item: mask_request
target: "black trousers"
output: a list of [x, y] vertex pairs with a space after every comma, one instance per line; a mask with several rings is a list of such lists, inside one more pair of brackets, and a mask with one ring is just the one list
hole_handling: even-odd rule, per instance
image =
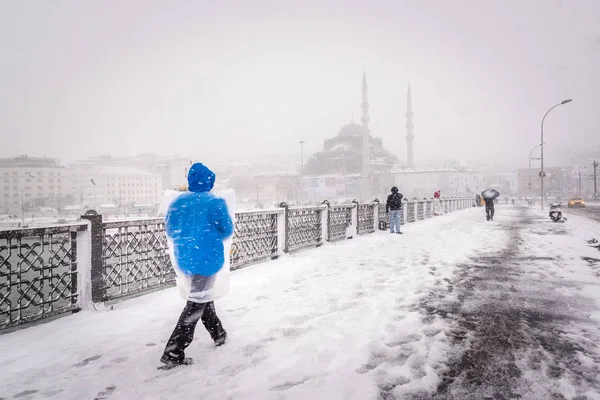
[[209, 334], [214, 341], [225, 333], [221, 322], [216, 313], [214, 302], [204, 303], [196, 303], [188, 300], [171, 335], [164, 350], [164, 354], [175, 361], [181, 361], [185, 356], [185, 350], [193, 340], [196, 326], [200, 319]]
[[488, 218], [493, 219], [495, 211], [495, 208], [493, 203], [487, 203], [486, 201], [486, 214]]

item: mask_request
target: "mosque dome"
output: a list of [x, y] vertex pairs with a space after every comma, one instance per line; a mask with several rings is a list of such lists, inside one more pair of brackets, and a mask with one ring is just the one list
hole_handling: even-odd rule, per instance
[[339, 137], [348, 137], [361, 136], [363, 132], [362, 127], [362, 126], [353, 122], [346, 125], [341, 128], [338, 134]]

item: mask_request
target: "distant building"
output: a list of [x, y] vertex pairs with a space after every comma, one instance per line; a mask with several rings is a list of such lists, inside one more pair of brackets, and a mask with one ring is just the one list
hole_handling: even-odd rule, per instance
[[121, 208], [136, 208], [154, 206], [160, 204], [163, 194], [163, 175], [149, 172], [125, 166], [107, 166], [81, 167], [74, 166], [70, 168], [72, 179], [72, 191], [79, 189], [81, 193], [81, 199], [87, 207], [97, 209], [104, 204], [115, 204]]
[[[308, 160], [305, 171], [308, 176], [313, 176], [339, 174], [360, 174], [362, 166], [361, 156], [362, 146], [362, 127], [354, 123], [350, 123], [341, 128], [337, 136], [329, 139], [325, 139], [323, 150], [315, 154]], [[386, 151], [383, 147], [381, 139], [369, 136], [370, 150], [370, 166], [373, 172], [377, 172], [390, 171], [394, 165], [398, 163], [397, 158], [392, 154]]]
[[[408, 170], [390, 173], [393, 178], [393, 184], [399, 188], [406, 198], [428, 198], [432, 197], [435, 191], [440, 190], [443, 197], [455, 196], [474, 195], [483, 190], [483, 180], [480, 172], [468, 170], [462, 171], [455, 169], [434, 169], [430, 170]], [[389, 191], [391, 187], [381, 187], [380, 191]], [[390, 179], [381, 181], [386, 183], [390, 186]]]
[[290, 203], [298, 203], [300, 199], [300, 176], [296, 174], [289, 174], [282, 173], [278, 174], [261, 174], [253, 176], [256, 192], [255, 201], [259, 207], [274, 207], [283, 202]]
[[370, 118], [368, 112], [369, 107], [366, 75], [363, 74], [361, 126], [353, 122], [342, 127], [336, 136], [324, 141], [323, 150], [313, 155], [307, 162], [305, 172], [309, 176], [336, 175], [360, 174], [364, 177], [380, 172], [390, 171], [398, 162], [395, 155], [385, 150], [381, 139], [372, 136], [369, 127]]
[[320, 204], [323, 200], [328, 200], [332, 202], [343, 201], [351, 201], [357, 198], [359, 194], [361, 174], [347, 174], [345, 175], [327, 175], [304, 177], [304, 202]]
[[[570, 166], [561, 166], [559, 167], [545, 167], [546, 176], [544, 180], [544, 190], [547, 197], [565, 199], [578, 194], [578, 169]], [[541, 179], [539, 175], [540, 172], [539, 167], [534, 169], [521, 169], [517, 170], [518, 191], [520, 197], [528, 197], [539, 198], [541, 194]], [[589, 179], [586, 179], [586, 175], [584, 170], [582, 187], [593, 187], [593, 183], [588, 185]]]
[[11, 213], [19, 213], [23, 210], [49, 205], [54, 206], [69, 202], [68, 196], [73, 194], [68, 190], [69, 173], [56, 159], [32, 157], [24, 155], [16, 157], [0, 159], [0, 213], [4, 214]]
[[187, 172], [192, 163], [192, 159], [176, 156], [162, 156], [147, 153], [129, 157], [113, 157], [110, 155], [102, 155], [76, 161], [68, 166], [78, 170], [86, 170], [91, 171], [98, 168], [105, 167], [127, 167], [154, 174], [162, 175], [162, 187], [167, 188], [174, 188], [187, 182]]

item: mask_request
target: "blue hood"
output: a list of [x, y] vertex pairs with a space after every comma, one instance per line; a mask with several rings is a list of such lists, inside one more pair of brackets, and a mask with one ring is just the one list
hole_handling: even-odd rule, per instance
[[188, 175], [188, 190], [192, 192], [209, 192], [214, 187], [215, 181], [215, 174], [207, 167], [201, 163], [194, 163], [190, 169]]

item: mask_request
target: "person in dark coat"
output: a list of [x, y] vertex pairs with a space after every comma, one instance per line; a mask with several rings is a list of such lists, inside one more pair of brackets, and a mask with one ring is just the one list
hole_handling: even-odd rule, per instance
[[486, 214], [486, 218], [488, 221], [493, 220], [495, 212], [495, 208], [494, 204], [497, 200], [497, 199], [500, 194], [499, 192], [493, 189], [488, 189], [481, 193], [485, 203]]
[[[210, 193], [215, 183], [215, 174], [201, 163], [196, 163], [190, 169], [188, 176], [188, 192], [181, 195], [169, 206], [165, 219], [166, 234], [173, 240], [174, 254], [179, 268], [190, 280], [192, 294], [204, 292], [211, 289], [215, 280], [215, 275], [224, 266], [224, 240], [233, 234], [234, 227], [225, 200]], [[227, 333], [216, 313], [214, 302], [197, 302], [190, 296], [166, 345], [160, 361], [168, 367], [192, 363], [192, 359], [185, 357], [184, 351], [192, 342], [197, 323], [201, 320], [216, 346], [224, 345]]]
[[402, 203], [403, 195], [401, 194], [396, 186], [390, 188], [392, 193], [388, 196], [386, 204], [386, 210], [389, 214], [390, 228], [390, 233], [403, 234], [400, 230], [401, 223]]

